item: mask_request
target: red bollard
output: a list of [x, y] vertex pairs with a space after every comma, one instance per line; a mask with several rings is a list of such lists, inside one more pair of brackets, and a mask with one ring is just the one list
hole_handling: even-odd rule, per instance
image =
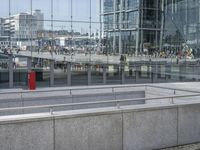
[[36, 88], [36, 73], [33, 71], [32, 71], [28, 73], [28, 89], [31, 90], [35, 90]]

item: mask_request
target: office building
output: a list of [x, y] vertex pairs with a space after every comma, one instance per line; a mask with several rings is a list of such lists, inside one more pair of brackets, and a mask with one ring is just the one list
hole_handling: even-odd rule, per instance
[[177, 51], [183, 49], [184, 46], [190, 47], [197, 50], [200, 45], [199, 25], [200, 21], [200, 0], [194, 0], [190, 1], [188, 0], [104, 0], [103, 4], [104, 6], [103, 12], [104, 24], [105, 47], [104, 49], [107, 53], [128, 54], [141, 54], [145, 53], [150, 54], [164, 50], [169, 49], [173, 49]]
[[200, 1], [198, 0], [190, 0], [192, 1], [186, 0], [178, 0], [174, 1], [165, 1], [165, 17], [164, 15], [165, 23], [165, 30], [163, 36], [163, 46], [165, 47], [169, 46], [175, 49], [183, 49], [184, 45], [186, 45], [194, 50], [193, 51], [193, 52], [196, 56], [198, 52], [199, 54], [200, 40], [200, 34], [199, 36], [200, 31], [199, 27], [200, 19]]
[[0, 18], [0, 36], [3, 36], [4, 35], [3, 22], [3, 18]]
[[161, 24], [161, 14], [162, 4], [160, 0], [143, 0], [145, 1], [139, 0], [104, 0], [104, 10], [103, 14], [104, 18], [104, 35], [107, 39], [105, 44], [106, 46], [105, 50], [110, 53], [116, 53], [137, 54], [144, 51], [148, 48], [149, 49], [159, 49]]
[[37, 38], [37, 32], [43, 30], [43, 26], [44, 26], [43, 22], [44, 18], [43, 14], [39, 11], [41, 10], [36, 10], [31, 13], [33, 14], [29, 13], [20, 13], [7, 18], [4, 18], [4, 32], [6, 36], [10, 36], [12, 39], [13, 40], [20, 41], [33, 39]]

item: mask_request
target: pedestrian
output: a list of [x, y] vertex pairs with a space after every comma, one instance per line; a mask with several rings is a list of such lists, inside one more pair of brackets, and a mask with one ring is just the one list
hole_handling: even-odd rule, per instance
[[122, 54], [120, 57], [120, 62], [124, 62], [124, 56]]
[[124, 55], [124, 62], [126, 62], [126, 55]]

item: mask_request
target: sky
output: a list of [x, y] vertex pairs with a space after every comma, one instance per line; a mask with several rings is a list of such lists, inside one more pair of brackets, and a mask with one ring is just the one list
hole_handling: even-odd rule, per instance
[[[54, 20], [70, 20], [71, 16], [71, 0], [53, 0], [53, 12]], [[82, 21], [89, 21], [90, 13], [90, 6], [89, 4], [90, 0], [72, 0], [73, 2], [73, 20]], [[44, 19], [50, 20], [51, 18], [51, 0], [32, 0], [32, 8], [33, 10], [38, 9], [40, 9], [44, 15]], [[31, 5], [31, 0], [11, 0], [11, 15], [16, 14], [22, 12], [30, 12], [31, 8], [30, 3]], [[99, 0], [91, 0], [92, 2], [92, 21], [97, 22], [99, 22]], [[9, 0], [0, 0], [0, 17], [7, 17], [9, 14]], [[89, 30], [89, 23], [73, 23], [73, 26], [74, 30], [85, 33], [90, 31]], [[66, 23], [66, 22], [62, 23], [54, 22], [54, 29], [61, 29], [70, 30], [70, 23]], [[94, 32], [99, 29], [99, 23], [96, 23], [92, 24], [92, 31]], [[51, 22], [45, 22], [45, 28], [50, 30], [50, 26]]]

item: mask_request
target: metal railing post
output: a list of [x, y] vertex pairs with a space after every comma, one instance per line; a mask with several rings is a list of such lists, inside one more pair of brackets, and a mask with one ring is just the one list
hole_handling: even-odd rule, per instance
[[147, 91], [147, 85], [145, 83], [145, 91]]
[[119, 108], [120, 110], [120, 103], [119, 102], [115, 102], [118, 103], [116, 105], [118, 110]]
[[[22, 94], [24, 93], [20, 92], [21, 98], [21, 104], [23, 108], [24, 106], [24, 102], [23, 95]], [[22, 114], [24, 114], [24, 108], [22, 111]]]
[[50, 107], [50, 114], [53, 115], [53, 107]]
[[116, 100], [116, 94], [113, 87], [112, 88], [112, 92], [115, 100]]
[[72, 90], [70, 88], [70, 97], [72, 94]]
[[172, 104], [174, 104], [174, 98], [172, 96]]

